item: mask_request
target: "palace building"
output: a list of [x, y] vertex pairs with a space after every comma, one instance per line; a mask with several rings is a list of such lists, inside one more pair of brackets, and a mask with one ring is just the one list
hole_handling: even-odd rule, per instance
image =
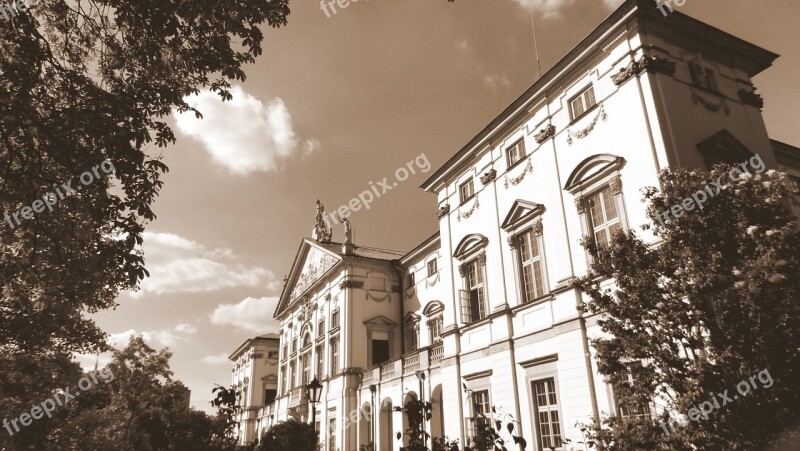
[[[249, 442], [274, 424], [292, 418], [310, 422], [314, 416], [325, 451], [399, 450], [408, 442], [395, 436], [406, 429], [405, 416], [393, 409], [416, 397], [433, 402], [433, 416], [425, 428], [434, 437], [457, 439], [462, 447], [470, 442], [482, 417], [513, 423], [529, 443], [527, 450], [562, 449], [564, 439], [583, 440], [576, 423], [587, 423], [602, 415], [646, 415], [651, 406], [629, 409], [616, 403], [613, 389], [598, 372], [590, 339], [600, 333], [596, 316], [583, 316], [577, 308], [583, 295], [569, 284], [588, 270], [589, 257], [579, 242], [585, 235], [602, 244], [617, 230], [634, 229], [649, 242], [655, 238], [639, 227], [649, 222], [640, 189], [658, 185], [658, 171], [670, 167], [708, 168], [717, 161], [740, 163], [759, 156], [767, 167], [788, 172], [796, 186], [800, 178], [800, 149], [770, 139], [761, 114], [763, 103], [751, 79], [771, 66], [778, 55], [678, 12], [663, 17], [653, 0], [627, 0], [554, 66], [425, 181], [421, 188], [436, 196], [430, 208], [437, 213], [439, 228], [413, 250], [398, 252], [355, 244], [347, 220], [343, 242], [335, 242], [320, 203], [312, 235], [301, 241], [274, 315], [281, 323], [277, 361], [250, 340], [231, 357], [238, 367], [274, 364], [271, 374], [256, 372], [246, 378], [234, 371], [235, 383], [254, 401], [239, 438]], [[320, 403], [308, 403], [304, 387], [316, 377], [323, 385]]]

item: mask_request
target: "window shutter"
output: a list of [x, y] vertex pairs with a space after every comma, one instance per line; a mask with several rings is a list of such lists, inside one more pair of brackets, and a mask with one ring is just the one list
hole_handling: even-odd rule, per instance
[[461, 313], [462, 322], [466, 324], [471, 323], [471, 295], [470, 291], [466, 290], [459, 290]]

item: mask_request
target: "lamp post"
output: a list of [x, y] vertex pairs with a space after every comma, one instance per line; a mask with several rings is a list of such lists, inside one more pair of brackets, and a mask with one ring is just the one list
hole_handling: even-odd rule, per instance
[[318, 432], [316, 426], [315, 416], [316, 412], [316, 404], [319, 403], [322, 391], [322, 386], [317, 377], [315, 376], [313, 380], [306, 386], [307, 394], [307, 399], [311, 404], [312, 414], [311, 419], [315, 432]]
[[425, 402], [424, 387], [424, 381], [426, 377], [425, 371], [419, 370], [415, 373], [419, 381], [420, 395], [420, 400], [422, 404], [423, 408], [422, 417], [422, 426], [423, 438], [425, 446], [427, 446], [427, 438], [425, 438], [426, 428], [426, 420], [427, 422], [425, 407], [424, 409]]

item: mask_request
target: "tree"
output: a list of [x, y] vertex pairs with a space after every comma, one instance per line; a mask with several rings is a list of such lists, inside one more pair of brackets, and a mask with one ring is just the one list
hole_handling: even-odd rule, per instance
[[316, 451], [318, 442], [318, 434], [314, 429], [313, 425], [290, 419], [290, 420], [276, 424], [269, 428], [266, 433], [262, 436], [257, 448], [260, 451], [284, 450], [301, 451]]
[[[698, 449], [717, 450], [758, 449], [779, 439], [785, 442], [798, 439], [785, 431], [800, 420], [800, 361], [797, 357], [800, 346], [800, 232], [788, 206], [790, 198], [782, 175], [771, 171], [756, 175], [741, 175], [725, 166], [716, 166], [710, 173], [684, 170], [665, 171], [660, 174], [661, 189], [649, 188], [643, 192], [657, 242], [649, 246], [635, 232], [616, 234], [608, 246], [598, 247], [586, 239], [584, 245], [592, 256], [591, 273], [574, 284], [590, 296], [584, 310], [601, 316], [598, 324], [607, 335], [592, 341], [597, 351], [598, 369], [613, 384], [619, 404], [634, 413], [637, 406], [657, 405], [660, 412], [655, 420], [644, 414], [610, 418], [603, 428], [594, 427], [593, 436], [601, 447], [623, 450], [643, 449], [664, 450]], [[703, 191], [715, 193], [714, 182], [725, 186], [707, 200], [704, 206], [664, 222], [662, 213]], [[697, 418], [677, 425], [669, 419], [687, 413]], [[612, 277], [613, 289], [605, 288]]]
[[432, 413], [432, 403], [418, 399], [415, 396], [407, 401], [403, 407], [394, 407], [394, 411], [401, 412], [407, 417], [408, 427], [403, 433], [398, 432], [396, 438], [401, 439], [403, 434], [408, 438], [408, 446], [405, 448], [411, 451], [428, 451], [427, 442], [431, 435], [425, 431], [424, 426], [425, 422], [430, 420]]
[[160, 149], [177, 140], [164, 119], [175, 111], [202, 114], [187, 103], [185, 98], [206, 86], [228, 101], [230, 81], [244, 81], [243, 67], [261, 54], [263, 35], [258, 26], [265, 21], [274, 28], [287, 24], [288, 0], [246, 0], [189, 2], [176, 0], [147, 0], [132, 2], [109, 0], [52, 0], [39, 2], [26, 10], [5, 11], [14, 17], [0, 17], [0, 195], [0, 281], [0, 309], [4, 318], [0, 331], [3, 352], [35, 352], [55, 348], [63, 352], [95, 352], [104, 349], [104, 335], [93, 322], [80, 314], [112, 307], [119, 290], [134, 289], [147, 274], [139, 248], [145, 223], [155, 218], [151, 206], [163, 183], [160, 177], [168, 168], [161, 162]]

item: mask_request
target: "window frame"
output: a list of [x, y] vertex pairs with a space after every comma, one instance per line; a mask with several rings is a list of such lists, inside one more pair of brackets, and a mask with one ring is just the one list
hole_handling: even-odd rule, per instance
[[[517, 139], [513, 144], [506, 148], [505, 153], [507, 165], [508, 169], [512, 168], [526, 159], [527, 155], [527, 150], [525, 145], [525, 141], [524, 137]], [[517, 159], [512, 159], [512, 151], [517, 150]], [[521, 149], [521, 155], [519, 150]]]
[[[487, 292], [485, 261], [485, 253], [467, 261], [459, 266], [459, 271], [462, 277], [462, 284], [461, 297], [462, 321], [466, 324], [472, 324], [485, 319], [489, 316], [489, 308]], [[464, 293], [469, 293], [468, 301], [469, 321], [466, 321], [464, 316], [465, 310], [464, 304], [465, 298]], [[471, 282], [471, 273], [474, 269], [474, 279], [481, 281], [473, 285]], [[473, 305], [472, 292], [476, 290], [477, 300]], [[474, 310], [477, 306], [477, 316]], [[483, 313], [481, 316], [481, 308]]]
[[[586, 207], [587, 222], [591, 238], [596, 245], [608, 245], [614, 234], [625, 230], [622, 225], [622, 220], [613, 187], [609, 185], [603, 185], [602, 187], [585, 197]], [[599, 206], [603, 221], [602, 223], [598, 223], [595, 216], [595, 205]], [[608, 220], [608, 206], [609, 202], [613, 206], [615, 214], [614, 218]], [[601, 243], [598, 239], [598, 235], [601, 231], [606, 235], [605, 242]], [[596, 198], [600, 202], [595, 202]], [[616, 225], [616, 230], [612, 230]]]
[[717, 76], [717, 72], [715, 68], [704, 60], [702, 57], [698, 56], [687, 63], [689, 71], [692, 86], [712, 92], [719, 93], [719, 86]]
[[[519, 264], [519, 287], [521, 294], [521, 299], [523, 304], [529, 304], [549, 294], [546, 266], [544, 255], [544, 244], [541, 220], [537, 220], [535, 224], [523, 231], [515, 235], [517, 257]], [[528, 289], [526, 278], [527, 276], [525, 269], [532, 266], [532, 273], [534, 288], [533, 297]], [[537, 251], [536, 256], [525, 260], [524, 253], [524, 248], [527, 246], [531, 248], [535, 247]], [[538, 262], [539, 267], [536, 275], [535, 267]], [[538, 285], [536, 282], [537, 274], [540, 279]], [[529, 236], [530, 246], [525, 242]]]
[[[530, 383], [533, 406], [533, 412], [534, 428], [538, 449], [549, 449], [551, 445], [556, 449], [563, 449], [564, 430], [563, 423], [564, 418], [560, 410], [561, 405], [558, 387], [555, 376], [531, 379]], [[537, 391], [537, 384], [542, 383], [546, 384], [549, 382], [552, 386], [552, 392], [546, 391], [544, 395], [547, 402], [547, 406], [540, 406], [539, 401], [539, 396], [541, 396]], [[545, 437], [542, 431], [541, 416], [542, 411], [548, 411], [548, 427], [550, 432], [547, 434], [548, 444], [545, 446]], [[558, 434], [553, 434], [553, 427], [552, 414], [554, 411], [557, 417]], [[555, 403], [550, 402], [550, 394], [555, 398]], [[560, 443], [554, 444], [550, 440], [559, 442]]]
[[[462, 205], [474, 198], [476, 194], [474, 184], [474, 180], [471, 176], [469, 179], [459, 185], [459, 194], [460, 204]], [[468, 186], [470, 191], [469, 196], [465, 197], [464, 192], [464, 188]]]
[[[652, 400], [644, 405], [634, 406], [630, 407], [620, 402], [617, 394], [619, 390], [617, 385], [613, 384], [609, 384], [613, 401], [614, 413], [622, 419], [641, 417], [646, 418], [652, 418], [653, 415]], [[643, 367], [643, 361], [632, 361], [625, 364], [625, 369], [627, 373], [626, 382], [632, 385], [636, 382], [635, 370]], [[641, 412], [636, 411], [641, 410]]]
[[[568, 108], [572, 122], [576, 121], [594, 109], [598, 104], [593, 84], [591, 82], [589, 85], [582, 89], [568, 100]], [[575, 105], [575, 101], [580, 100], [580, 105], [583, 110], [576, 114]], [[592, 105], [588, 105], [587, 98], [587, 94], [591, 92]]]
[[329, 374], [331, 378], [339, 374], [339, 368], [340, 350], [339, 337], [340, 336], [336, 335], [329, 340], [330, 359], [329, 360]]
[[413, 287], [416, 285], [415, 274], [415, 273], [412, 269], [412, 271], [408, 273], [406, 279], [407, 287]]
[[340, 326], [340, 310], [341, 309], [337, 308], [331, 312], [331, 326], [330, 330], [333, 331], [339, 328]]
[[409, 353], [418, 351], [420, 347], [419, 318], [408, 316], [404, 322], [403, 327], [404, 327], [403, 336], [404, 353]]
[[[426, 265], [427, 269], [427, 277], [431, 277], [438, 273], [438, 263], [436, 258], [432, 258], [434, 259], [429, 260]], [[433, 268], [433, 271], [430, 269]]]

